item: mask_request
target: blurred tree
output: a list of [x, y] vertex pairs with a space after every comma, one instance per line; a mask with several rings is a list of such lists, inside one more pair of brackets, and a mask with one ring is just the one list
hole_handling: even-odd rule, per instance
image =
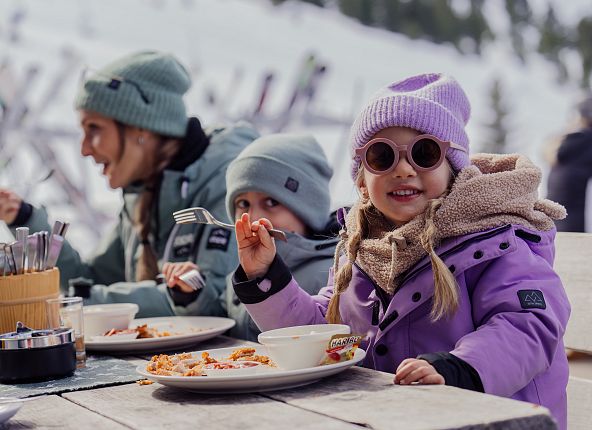
[[505, 0], [505, 6], [511, 23], [510, 34], [514, 50], [519, 59], [524, 63], [526, 59], [527, 47], [526, 49], [524, 37], [525, 30], [533, 24], [532, 19], [532, 12], [528, 0]]
[[[365, 25], [384, 28], [407, 36], [413, 39], [425, 39], [438, 44], [450, 43], [462, 54], [481, 54], [484, 44], [495, 37], [483, 12], [486, 0], [467, 0], [461, 8], [452, 0], [298, 0], [319, 6], [336, 8], [342, 13], [359, 21]], [[558, 80], [563, 83], [572, 78], [565, 63], [565, 54], [570, 51], [575, 51], [580, 55], [582, 62], [582, 86], [590, 86], [592, 74], [592, 15], [582, 17], [577, 25], [570, 27], [563, 24], [557, 19], [553, 5], [549, 3], [547, 12], [542, 19], [536, 19], [531, 8], [531, 0], [504, 0], [503, 5], [510, 22], [509, 35], [515, 55], [525, 64], [532, 50], [531, 42], [527, 39], [528, 29], [538, 33], [539, 37], [537, 51], [555, 66]], [[275, 5], [283, 4], [286, 0], [270, 0]]]
[[583, 17], [577, 27], [577, 38], [575, 46], [582, 58], [582, 77], [581, 86], [589, 89], [592, 84], [591, 80], [592, 70], [592, 17]]
[[470, 0], [470, 12], [465, 16], [457, 13], [451, 5], [452, 0], [444, 0], [435, 2], [431, 0], [337, 0], [337, 5], [340, 11], [346, 15], [354, 18], [367, 25], [380, 27], [403, 34], [414, 39], [422, 38], [438, 43], [452, 43], [460, 52], [461, 48], [461, 41], [465, 38], [473, 39], [475, 48], [472, 52], [479, 53], [484, 40], [492, 38], [492, 33], [486, 20], [481, 11], [484, 0]]
[[338, 7], [341, 12], [346, 15], [358, 19], [362, 23], [366, 25], [373, 25], [374, 23], [373, 13], [374, 3], [372, 0], [338, 0]]
[[[324, 7], [326, 2], [325, 0], [299, 0], [305, 3], [309, 3], [320, 7]], [[287, 0], [271, 0], [272, 4], [275, 5], [279, 5], [285, 2]]]
[[492, 153], [507, 153], [506, 145], [509, 132], [507, 123], [509, 112], [505, 102], [502, 88], [502, 84], [499, 78], [495, 78], [493, 82], [490, 92], [491, 107], [493, 115], [492, 120], [484, 124], [488, 130], [487, 137], [481, 148], [481, 152]]
[[401, 25], [403, 18], [402, 8], [400, 2], [394, 1], [382, 0], [384, 1], [377, 2], [380, 6], [377, 14], [378, 20], [377, 19], [378, 25], [391, 31], [396, 32], [400, 31]]
[[543, 23], [539, 26], [540, 38], [538, 50], [543, 56], [556, 65], [558, 72], [558, 77], [560, 81], [565, 82], [568, 78], [568, 74], [567, 69], [561, 58], [561, 52], [568, 42], [568, 31], [558, 20], [555, 13], [554, 8], [550, 5]]
[[323, 0], [300, 0], [306, 3], [309, 3], [320, 7], [324, 7], [325, 5], [325, 1]]

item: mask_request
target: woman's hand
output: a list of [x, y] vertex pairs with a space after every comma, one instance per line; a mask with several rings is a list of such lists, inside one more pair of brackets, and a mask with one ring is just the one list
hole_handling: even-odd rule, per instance
[[425, 360], [409, 358], [402, 361], [395, 372], [394, 384], [407, 385], [414, 383], [421, 384], [431, 384], [444, 385], [445, 383], [444, 377], [438, 373], [434, 367]]
[[22, 199], [18, 195], [7, 189], [0, 188], [0, 220], [4, 222], [9, 225], [13, 223], [17, 216], [20, 209], [22, 203]]
[[235, 223], [236, 231], [235, 231], [238, 247], [239, 261], [248, 279], [254, 279], [265, 275], [275, 256], [276, 250], [274, 239], [269, 234], [268, 229], [274, 228], [269, 220], [262, 218], [252, 223], [248, 213], [244, 213]]
[[195, 290], [178, 277], [192, 270], [199, 270], [199, 267], [195, 264], [191, 262], [182, 262], [176, 263], [166, 262], [163, 266], [162, 272], [165, 278], [168, 287], [171, 288], [178, 286], [182, 292], [187, 293], [191, 293]]

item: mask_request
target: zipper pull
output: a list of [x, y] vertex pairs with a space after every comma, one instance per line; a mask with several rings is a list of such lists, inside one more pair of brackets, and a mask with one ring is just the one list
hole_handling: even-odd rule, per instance
[[376, 326], [379, 322], [380, 303], [379, 301], [375, 301], [373, 304], [372, 315], [372, 325]]

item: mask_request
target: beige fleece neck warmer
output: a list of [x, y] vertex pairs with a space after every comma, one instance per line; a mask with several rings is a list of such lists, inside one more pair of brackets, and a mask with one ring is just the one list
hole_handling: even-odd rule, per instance
[[[525, 157], [517, 154], [506, 155], [476, 154], [471, 158], [472, 164], [459, 173], [448, 195], [442, 198], [441, 205], [434, 214], [435, 233], [434, 249], [442, 239], [469, 234], [508, 224], [518, 224], [533, 230], [548, 231], [554, 227], [553, 220], [562, 219], [566, 216], [566, 211], [561, 205], [545, 199], [539, 200], [537, 190], [541, 180], [541, 170]], [[359, 245], [356, 261], [360, 266], [383, 290], [392, 295], [401, 280], [399, 276], [428, 254], [418, 239], [426, 226], [426, 213], [422, 213], [397, 229], [372, 207], [369, 216], [369, 232]], [[357, 203], [349, 213], [346, 219], [347, 236], [351, 236], [359, 228], [354, 215], [362, 203]]]

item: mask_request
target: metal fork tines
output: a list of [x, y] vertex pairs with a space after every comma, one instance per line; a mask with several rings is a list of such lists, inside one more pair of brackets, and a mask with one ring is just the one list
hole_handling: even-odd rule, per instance
[[[234, 225], [225, 223], [218, 220], [208, 211], [206, 209], [199, 207], [194, 207], [181, 210], [173, 213], [174, 218], [177, 224], [187, 224], [192, 223], [207, 224], [211, 224], [230, 229], [235, 229]], [[270, 229], [268, 231], [271, 236], [282, 241], [287, 241], [286, 235], [282, 230]]]

